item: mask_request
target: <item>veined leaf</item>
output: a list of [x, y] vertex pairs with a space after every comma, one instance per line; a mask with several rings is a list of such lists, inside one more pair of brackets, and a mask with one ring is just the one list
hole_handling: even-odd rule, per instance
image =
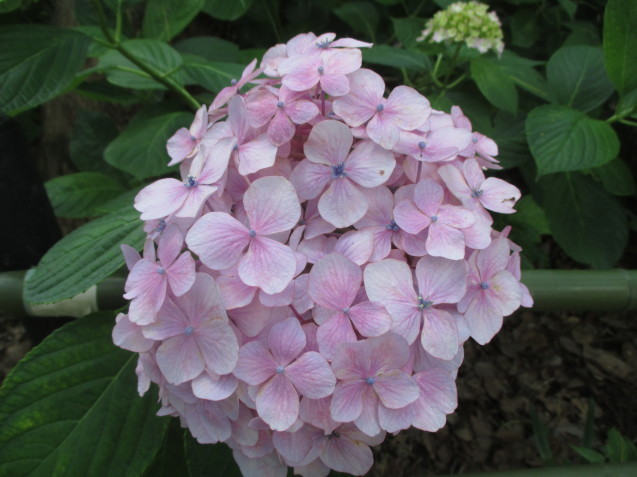
[[101, 215], [97, 210], [99, 206], [123, 193], [124, 189], [120, 184], [110, 177], [100, 173], [88, 172], [81, 172], [57, 177], [45, 183], [46, 190], [56, 215], [60, 217], [79, 218]]

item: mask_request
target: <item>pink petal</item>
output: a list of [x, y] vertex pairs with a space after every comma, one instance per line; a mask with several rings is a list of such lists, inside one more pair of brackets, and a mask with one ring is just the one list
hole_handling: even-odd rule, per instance
[[309, 351], [304, 354], [286, 368], [285, 373], [292, 382], [297, 390], [301, 395], [311, 399], [318, 399], [331, 395], [334, 391], [336, 379], [329, 365], [324, 357], [317, 352]]
[[367, 210], [367, 203], [365, 198], [358, 188], [354, 184], [345, 177], [334, 179], [328, 189], [324, 192], [319, 201], [318, 207], [321, 217], [335, 226], [340, 228], [349, 226], [362, 218]]
[[376, 187], [386, 182], [393, 172], [396, 162], [393, 153], [382, 148], [371, 141], [362, 141], [349, 156], [345, 164], [345, 170], [349, 178], [364, 187], [369, 188]]
[[350, 307], [360, 288], [362, 273], [360, 268], [342, 255], [337, 253], [333, 253], [324, 257], [314, 266], [310, 272], [308, 290], [311, 298], [318, 304], [334, 310], [342, 311], [344, 309]]
[[251, 242], [247, 252], [239, 261], [238, 270], [239, 276], [245, 284], [261, 288], [265, 293], [274, 294], [283, 291], [294, 277], [296, 266], [296, 260], [295, 253], [287, 246], [266, 237], [256, 236]]
[[235, 137], [241, 142], [250, 128], [247, 108], [244, 99], [240, 96], [235, 96], [229, 101], [228, 108], [228, 122]]
[[442, 257], [452, 260], [462, 260], [465, 256], [465, 246], [464, 235], [461, 230], [441, 224], [433, 223], [429, 228], [428, 237], [426, 243], [428, 253], [433, 256]]
[[150, 350], [154, 344], [154, 341], [145, 337], [142, 333], [142, 328], [129, 320], [128, 316], [120, 313], [116, 318], [116, 324], [112, 332], [112, 336], [114, 344], [119, 347], [134, 352], [144, 352]]
[[393, 370], [376, 377], [372, 386], [383, 405], [392, 409], [398, 409], [406, 406], [415, 401], [418, 397], [420, 393], [417, 383], [407, 374], [401, 370]]
[[451, 314], [445, 311], [434, 308], [426, 309], [423, 314], [423, 330], [421, 336], [421, 343], [424, 349], [434, 357], [445, 360], [450, 360], [457, 354], [459, 346], [459, 337], [455, 319]]
[[343, 313], [336, 313], [328, 320], [320, 325], [317, 332], [317, 340], [321, 354], [328, 359], [332, 359], [339, 347], [344, 343], [352, 343], [356, 341], [356, 337], [350, 321]]
[[135, 198], [135, 208], [142, 213], [140, 217], [143, 220], [150, 220], [165, 217], [171, 214], [180, 208], [183, 204], [188, 194], [188, 190], [181, 181], [171, 178], [166, 178], [158, 180], [147, 186], [138, 193]]
[[296, 165], [290, 176], [290, 180], [295, 187], [298, 196], [302, 201], [315, 198], [320, 194], [331, 179], [331, 175], [330, 168], [322, 164], [316, 164], [305, 159]]
[[317, 105], [310, 101], [304, 100], [299, 100], [285, 105], [285, 112], [292, 121], [297, 124], [304, 124], [309, 122], [319, 114], [319, 110]]
[[233, 371], [237, 362], [239, 347], [236, 336], [230, 326], [226, 321], [219, 319], [214, 319], [194, 330], [197, 344], [203, 354], [206, 365], [209, 369], [220, 375], [227, 374]]
[[383, 306], [374, 302], [367, 301], [358, 304], [350, 308], [348, 315], [354, 324], [357, 330], [362, 336], [369, 337], [379, 336], [386, 332], [391, 328], [392, 322], [391, 316], [387, 312]]
[[342, 75], [346, 75], [360, 69], [362, 64], [362, 55], [360, 49], [344, 49], [340, 50], [332, 50], [324, 54], [326, 75], [331, 75], [335, 74]]
[[247, 103], [248, 114], [250, 122], [253, 127], [261, 127], [270, 121], [277, 111], [277, 106], [278, 98], [268, 90], [260, 90], [250, 96], [250, 99]]
[[171, 158], [171, 160], [168, 164], [169, 167], [179, 163], [188, 156], [196, 145], [196, 137], [194, 141], [189, 130], [182, 127], [172, 136], [168, 139], [166, 147], [168, 154]]
[[276, 373], [277, 364], [268, 350], [258, 341], [252, 341], [240, 347], [237, 363], [233, 373], [236, 377], [250, 385], [258, 385], [264, 382]]
[[277, 147], [271, 142], [266, 134], [262, 134], [251, 141], [241, 145], [237, 152], [238, 170], [241, 175], [247, 175], [272, 166], [275, 162]]
[[342, 235], [338, 239], [334, 248], [334, 251], [343, 255], [349, 260], [360, 266], [361, 266], [368, 262], [374, 248], [374, 237], [372, 233], [368, 231], [362, 230], [361, 231], [351, 230]]
[[320, 459], [330, 468], [338, 472], [343, 472], [354, 475], [364, 475], [371, 469], [373, 462], [373, 456], [372, 452], [368, 446], [360, 441], [352, 440], [344, 436], [339, 437], [339, 438], [328, 440], [322, 453]]
[[367, 125], [366, 131], [370, 138], [371, 139], [385, 149], [391, 149], [395, 146], [399, 139], [400, 129], [392, 122], [390, 118], [384, 116], [383, 113], [377, 113], [372, 118]]
[[189, 252], [184, 252], [167, 270], [168, 282], [175, 296], [180, 296], [187, 292], [191, 288], [195, 281], [195, 261]]
[[347, 76], [343, 74], [326, 74], [320, 77], [320, 85], [323, 91], [329, 95], [333, 97], [337, 97], [342, 96], [347, 94], [350, 90], [349, 80]]
[[233, 375], [214, 376], [207, 372], [206, 371], [192, 381], [192, 387], [194, 395], [201, 399], [219, 401], [228, 398], [236, 391], [238, 383], [237, 379]]
[[284, 431], [294, 424], [298, 416], [299, 410], [299, 397], [290, 380], [284, 374], [277, 374], [262, 386], [257, 395], [256, 404], [259, 415], [273, 430], [280, 431]]
[[423, 257], [418, 262], [416, 268], [416, 275], [419, 293], [436, 304], [443, 303], [458, 303], [466, 293], [466, 287], [467, 265], [465, 261], [454, 261], [436, 257]]
[[243, 307], [249, 305], [253, 300], [256, 288], [245, 285], [238, 275], [220, 275], [216, 280], [222, 295], [224, 307], [227, 309], [231, 309]]
[[396, 205], [394, 212], [395, 221], [400, 228], [411, 234], [417, 234], [426, 228], [431, 224], [431, 219], [428, 215], [424, 214], [416, 204], [410, 200], [401, 200]]
[[434, 368], [415, 374], [413, 379], [418, 383], [421, 392], [421, 396], [413, 405], [415, 409], [415, 416], [413, 422], [413, 426], [420, 429], [431, 432], [435, 432], [444, 426], [446, 419], [446, 415], [454, 411], [457, 406], [457, 393], [454, 379], [447, 371]]
[[296, 128], [284, 111], [280, 110], [275, 115], [268, 126], [267, 132], [269, 140], [276, 146], [280, 146], [291, 140], [295, 134]]
[[319, 123], [314, 126], [304, 146], [304, 152], [308, 160], [314, 163], [333, 166], [345, 161], [352, 146], [353, 137], [348, 126], [340, 122], [333, 120], [327, 120]]
[[444, 198], [444, 191], [441, 185], [431, 179], [424, 179], [417, 184], [414, 190], [414, 202], [424, 214], [430, 217], [437, 215]]
[[334, 391], [330, 407], [331, 418], [338, 422], [351, 422], [357, 419], [363, 410], [363, 392], [364, 386], [369, 386], [362, 380], [358, 381], [342, 381], [337, 384]]
[[378, 414], [379, 402], [377, 394], [373, 391], [372, 386], [367, 384], [362, 388], [363, 399], [363, 408], [361, 414], [354, 422], [357, 428], [365, 434], [369, 436], [374, 436], [381, 433], [378, 418]]
[[276, 176], [258, 178], [250, 186], [243, 196], [243, 203], [251, 228], [261, 235], [268, 235], [289, 230], [296, 225], [300, 217], [301, 209], [297, 195], [292, 183], [283, 177]]
[[334, 112], [343, 119], [349, 126], [356, 127], [361, 125], [371, 118], [376, 112], [376, 106], [381, 103], [385, 88], [384, 80], [378, 74], [368, 69], [360, 69], [350, 75], [350, 93], [343, 97], [336, 98], [333, 104]]
[[195, 342], [193, 335], [187, 335], [183, 333], [166, 340], [160, 345], [156, 352], [156, 358], [158, 366], [168, 382], [177, 385], [190, 380], [196, 377], [204, 370], [205, 364], [204, 359], [200, 351]]
[[272, 326], [268, 334], [268, 346], [274, 358], [278, 365], [286, 366], [301, 354], [306, 345], [306, 337], [297, 318], [291, 317]]
[[188, 246], [199, 258], [205, 265], [215, 270], [222, 270], [230, 267], [238, 261], [243, 251], [250, 242], [249, 232], [244, 225], [226, 213], [220, 212], [211, 212], [198, 219], [187, 234], [186, 241]]
[[518, 188], [500, 179], [491, 177], [482, 184], [481, 189], [483, 193], [480, 200], [484, 207], [495, 212], [504, 213], [514, 213], [513, 205], [522, 196]]
[[426, 122], [431, 111], [431, 108], [428, 100], [414, 89], [406, 86], [397, 86], [389, 96], [383, 112], [385, 116], [391, 118], [390, 120], [399, 127], [404, 130], [410, 131], [417, 128]]

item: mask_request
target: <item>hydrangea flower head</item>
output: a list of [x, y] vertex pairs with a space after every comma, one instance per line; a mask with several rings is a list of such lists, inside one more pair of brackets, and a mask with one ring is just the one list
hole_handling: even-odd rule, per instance
[[141, 395], [155, 382], [163, 405], [158, 414], [176, 416], [201, 444], [226, 442], [245, 477], [285, 477], [290, 466], [301, 476], [327, 476], [331, 470], [364, 476], [374, 463], [370, 447], [381, 443], [387, 434], [413, 427], [430, 432], [440, 429], [457, 405], [456, 380], [466, 338], [485, 345], [519, 306], [532, 306], [532, 299], [520, 279], [520, 248], [508, 239], [509, 229], [494, 231], [491, 212], [512, 214], [521, 191], [503, 180], [484, 176], [486, 168], [497, 169], [497, 145], [476, 131], [457, 106], [449, 114], [432, 108], [427, 98], [414, 89], [396, 84], [386, 96], [384, 80], [375, 72], [361, 68], [361, 48], [372, 46], [354, 39], [306, 33], [267, 51], [260, 66], [253, 60], [238, 80], [222, 90], [210, 106], [202, 104], [190, 128], [181, 128], [167, 142], [170, 164], [180, 164], [181, 180], [163, 177], [141, 190], [134, 200], [148, 235], [142, 256], [129, 247], [122, 247], [129, 272], [125, 297], [131, 301], [128, 313], [117, 316], [112, 338], [118, 346], [140, 354], [137, 371]]
[[489, 5], [476, 1], [456, 2], [451, 4], [444, 10], [439, 11], [427, 22], [426, 27], [418, 41], [424, 41], [428, 39], [437, 43], [445, 42], [450, 43], [464, 43], [470, 48], [474, 48], [483, 53], [492, 50], [500, 55], [504, 49], [503, 34], [500, 21], [496, 13], [488, 11]]

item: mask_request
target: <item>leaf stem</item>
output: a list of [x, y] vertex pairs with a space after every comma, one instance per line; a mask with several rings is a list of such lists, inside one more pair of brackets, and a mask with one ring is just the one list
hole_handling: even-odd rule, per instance
[[106, 45], [116, 50], [126, 58], [156, 81], [175, 93], [196, 112], [201, 105], [189, 92], [171, 78], [165, 76], [151, 65], [143, 61], [128, 50], [118, 39], [114, 37], [108, 29], [106, 23], [106, 18], [102, 4], [100, 0], [93, 0], [98, 15], [100, 27], [105, 37], [110, 44]]

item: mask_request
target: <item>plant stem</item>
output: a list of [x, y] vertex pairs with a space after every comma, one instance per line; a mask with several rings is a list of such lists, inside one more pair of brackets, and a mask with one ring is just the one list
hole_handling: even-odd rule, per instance
[[113, 37], [106, 24], [106, 19], [103, 7], [100, 0], [93, 0], [98, 15], [101, 31], [110, 44], [106, 45], [116, 50], [135, 65], [156, 81], [175, 93], [196, 112], [201, 105], [189, 92], [171, 78], [163, 74], [159, 71], [133, 54], [126, 48], [121, 43], [118, 38]]

